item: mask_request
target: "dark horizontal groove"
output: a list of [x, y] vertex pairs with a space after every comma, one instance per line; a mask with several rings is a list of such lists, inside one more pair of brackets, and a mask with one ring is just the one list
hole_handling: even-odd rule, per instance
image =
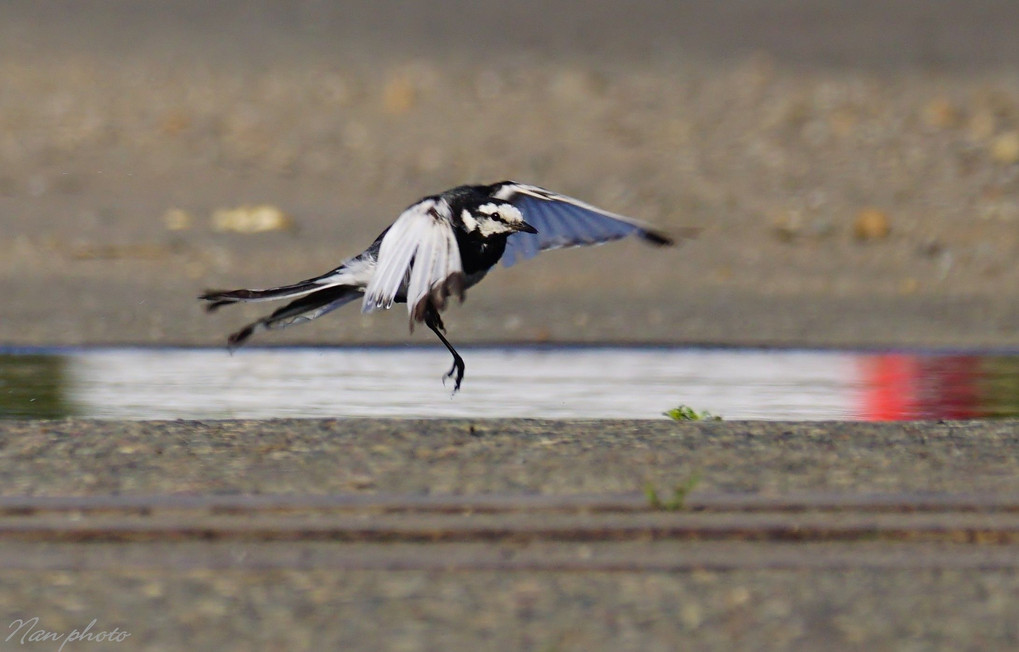
[[731, 541], [808, 542], [896, 541], [971, 544], [1019, 544], [1019, 516], [1013, 514], [943, 513], [889, 514], [652, 512], [648, 513], [593, 515], [575, 514], [427, 515], [387, 514], [371, 515], [227, 516], [170, 515], [140, 518], [122, 516], [72, 519], [62, 516], [0, 518], [0, 540], [50, 542], [166, 542], [203, 541], [383, 543], [588, 542], [727, 540]]
[[[444, 495], [391, 494], [255, 495], [218, 495], [20, 496], [0, 496], [0, 516], [33, 516], [65, 512], [149, 515], [166, 511], [245, 515], [299, 512], [486, 514], [525, 512], [607, 513], [616, 512], [656, 512], [662, 510], [653, 506], [644, 494], [635, 493], [546, 495], [524, 494]], [[823, 493], [768, 495], [733, 493], [696, 492], [687, 496], [681, 505], [673, 505], [681, 512], [964, 512], [1019, 512], [1019, 494], [941, 494], [917, 493], [873, 494]]]
[[1019, 543], [1019, 496], [979, 494], [791, 494], [772, 496], [751, 494], [695, 493], [673, 511], [654, 507], [642, 493], [619, 494], [533, 495], [381, 495], [359, 494], [303, 495], [182, 495], [48, 497], [0, 497], [0, 542], [72, 543], [97, 542], [132, 543], [234, 542], [238, 543], [305, 542], [410, 544], [519, 542], [580, 543], [672, 541], [785, 542], [924, 542], [1009, 545]]

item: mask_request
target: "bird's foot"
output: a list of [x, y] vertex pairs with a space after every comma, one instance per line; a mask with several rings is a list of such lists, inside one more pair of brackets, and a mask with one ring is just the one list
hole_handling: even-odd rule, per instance
[[456, 358], [451, 368], [442, 378], [443, 385], [445, 386], [447, 379], [454, 378], [454, 385], [453, 394], [460, 390], [462, 380], [464, 376], [465, 369], [465, 365], [462, 359]]

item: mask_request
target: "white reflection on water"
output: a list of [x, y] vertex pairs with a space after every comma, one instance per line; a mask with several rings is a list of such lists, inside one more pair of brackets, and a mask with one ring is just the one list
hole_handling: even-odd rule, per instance
[[220, 349], [120, 349], [82, 350], [68, 354], [69, 398], [81, 416], [126, 419], [325, 417], [423, 417], [662, 418], [664, 410], [683, 404], [731, 419], [844, 419], [857, 417], [861, 388], [856, 355], [838, 352], [645, 348], [530, 348], [506, 349], [462, 347], [467, 368], [462, 391], [451, 397], [451, 385], [439, 381], [452, 359], [443, 349], [393, 348], [348, 348], [244, 349], [232, 356]]

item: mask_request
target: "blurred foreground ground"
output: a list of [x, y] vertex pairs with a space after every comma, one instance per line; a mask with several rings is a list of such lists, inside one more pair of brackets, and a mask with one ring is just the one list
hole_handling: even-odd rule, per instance
[[[1018, 452], [1016, 421], [928, 424], [487, 420], [386, 420], [382, 419], [116, 423], [79, 420], [1, 423], [0, 564], [0, 618], [40, 618], [40, 628], [66, 633], [97, 618], [96, 631], [117, 627], [132, 634], [117, 650], [383, 650], [905, 650], [1014, 650], [1019, 645]], [[711, 509], [711, 495], [749, 504], [842, 499], [858, 508]], [[654, 510], [640, 493], [647, 482], [669, 501], [674, 485], [694, 486], [682, 510]], [[629, 507], [612, 510], [525, 507], [594, 498], [593, 504], [619, 503], [622, 491]], [[420, 510], [429, 500], [505, 505], [507, 509]], [[245, 499], [291, 502], [311, 507], [268, 510], [244, 509]], [[59, 508], [44, 497], [70, 497], [82, 507]]]
[[[205, 287], [271, 286], [319, 274], [359, 251], [411, 201], [456, 184], [510, 178], [537, 183], [666, 227], [703, 226], [703, 236], [677, 250], [647, 250], [635, 243], [549, 254], [512, 270], [498, 270], [446, 319], [455, 341], [624, 341], [827, 344], [1018, 345], [1019, 339], [1019, 50], [1012, 33], [1019, 11], [1013, 3], [828, 2], [658, 3], [516, 3], [510, 7], [456, 3], [174, 3], [156, 8], [129, 2], [5, 3], [0, 14], [0, 344], [149, 343], [214, 344], [260, 310], [246, 306], [208, 318], [193, 299]], [[353, 307], [328, 319], [260, 341], [334, 343], [407, 340], [405, 317], [385, 314], [363, 319]], [[244, 218], [218, 210], [269, 204], [269, 233], [236, 233]]]

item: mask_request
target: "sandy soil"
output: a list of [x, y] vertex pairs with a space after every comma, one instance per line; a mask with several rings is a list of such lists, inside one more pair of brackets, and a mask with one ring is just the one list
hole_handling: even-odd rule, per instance
[[[157, 10], [126, 3], [50, 2], [0, 7], [0, 263], [0, 344], [147, 343], [214, 344], [259, 310], [245, 307], [208, 318], [193, 299], [205, 287], [267, 286], [316, 275], [360, 250], [412, 200], [459, 183], [511, 178], [537, 183], [670, 228], [703, 226], [702, 237], [674, 251], [646, 250], [635, 242], [547, 255], [527, 265], [494, 273], [446, 321], [456, 341], [637, 341], [738, 343], [1018, 345], [1019, 153], [1019, 49], [1011, 35], [1015, 9], [1009, 3], [897, 3], [893, 13], [881, 3], [744, 3], [724, 10], [711, 3], [636, 3], [624, 12], [613, 4], [465, 8], [456, 3], [368, 9], [309, 2], [250, 7], [245, 3], [177, 3]], [[363, 318], [352, 309], [315, 324], [262, 338], [263, 343], [404, 341], [407, 323], [396, 314]], [[212, 219], [217, 210], [264, 204], [279, 210], [278, 230], [255, 234], [221, 230]]]

